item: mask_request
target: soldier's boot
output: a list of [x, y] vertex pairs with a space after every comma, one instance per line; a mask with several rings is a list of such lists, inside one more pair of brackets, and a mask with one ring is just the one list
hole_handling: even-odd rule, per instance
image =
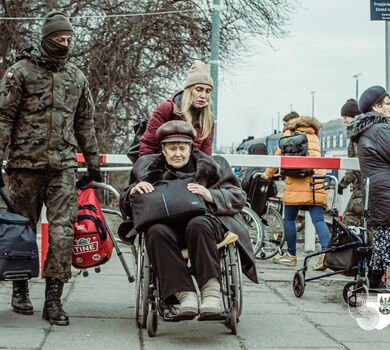
[[369, 291], [375, 293], [390, 293], [390, 290], [386, 288], [386, 285], [382, 282], [382, 278], [384, 274], [384, 271], [380, 270], [370, 270], [368, 274], [369, 280]]
[[13, 282], [13, 289], [11, 303], [14, 312], [21, 314], [28, 315], [33, 315], [33, 306], [30, 300], [29, 296], [28, 281], [26, 280], [18, 280]]
[[52, 278], [48, 277], [46, 280], [45, 301], [43, 310], [42, 314], [42, 318], [48, 320], [52, 324], [63, 326], [69, 325], [69, 319], [66, 313], [62, 307], [61, 298], [63, 290], [64, 282], [56, 278]]

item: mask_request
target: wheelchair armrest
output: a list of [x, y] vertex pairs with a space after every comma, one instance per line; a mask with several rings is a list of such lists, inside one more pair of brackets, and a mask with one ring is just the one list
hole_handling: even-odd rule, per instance
[[[232, 243], [238, 240], [238, 235], [232, 232], [228, 231], [225, 235], [224, 239], [221, 242], [217, 243], [217, 249], [219, 249], [222, 247]], [[183, 249], [181, 252], [184, 259], [189, 259], [188, 249]]]

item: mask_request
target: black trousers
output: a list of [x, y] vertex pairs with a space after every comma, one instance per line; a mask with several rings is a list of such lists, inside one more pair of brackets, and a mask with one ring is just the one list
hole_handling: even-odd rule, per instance
[[215, 244], [222, 240], [225, 230], [223, 226], [217, 219], [206, 216], [198, 216], [187, 222], [179, 222], [171, 225], [163, 224], [155, 224], [149, 227], [146, 231], [146, 246], [149, 257], [155, 269], [160, 285], [161, 295], [166, 302], [170, 302], [174, 293], [186, 291], [196, 291], [192, 279], [187, 263], [182, 256], [181, 249], [187, 247], [191, 264], [191, 272], [194, 276], [200, 289], [210, 278], [216, 278], [220, 279], [220, 272], [219, 253]]

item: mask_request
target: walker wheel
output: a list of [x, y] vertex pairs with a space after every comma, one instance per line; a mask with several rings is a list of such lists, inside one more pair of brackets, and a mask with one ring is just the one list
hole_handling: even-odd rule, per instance
[[95, 267], [95, 271], [96, 273], [100, 273], [101, 271], [101, 267], [99, 266], [97, 267]]
[[364, 298], [364, 297], [363, 293], [368, 294], [368, 290], [367, 286], [356, 281], [354, 281], [346, 284], [343, 289], [343, 298], [346, 303], [351, 307], [355, 307], [359, 305], [363, 302]]
[[84, 269], [83, 271], [82, 269], [82, 273], [83, 277], [88, 277], [89, 276], [89, 272], [88, 271]]
[[299, 298], [304, 294], [305, 286], [305, 279], [304, 275], [302, 271], [297, 271], [294, 276], [293, 281], [293, 291], [295, 296]]
[[158, 318], [157, 311], [155, 310], [149, 310], [147, 317], [146, 324], [146, 326], [149, 337], [153, 337], [156, 335], [158, 322]]

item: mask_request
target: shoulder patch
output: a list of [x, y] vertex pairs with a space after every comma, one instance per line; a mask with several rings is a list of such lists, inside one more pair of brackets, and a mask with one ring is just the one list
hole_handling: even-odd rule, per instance
[[6, 76], [8, 79], [12, 79], [13, 77], [13, 73], [12, 72], [8, 72], [6, 75]]

